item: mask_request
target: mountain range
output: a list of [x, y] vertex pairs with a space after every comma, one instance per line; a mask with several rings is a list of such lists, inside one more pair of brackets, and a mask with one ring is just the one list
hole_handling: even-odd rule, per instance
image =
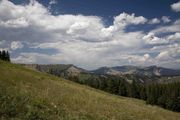
[[102, 67], [98, 69], [92, 71], [93, 73], [98, 74], [104, 74], [115, 75], [130, 74], [134, 74], [148, 76], [179, 76], [180, 74], [180, 70], [177, 70], [160, 67], [154, 66], [145, 67], [131, 66], [117, 66], [115, 67]]
[[52, 72], [55, 74], [66, 74], [77, 75], [81, 73], [87, 73], [99, 75], [110, 75], [119, 76], [127, 74], [133, 74], [145, 76], [180, 76], [180, 69], [177, 70], [173, 69], [166, 68], [155, 66], [141, 67], [143, 66], [124, 66], [106, 67], [101, 67], [97, 69], [93, 70], [86, 70], [78, 67], [71, 64], [51, 64], [47, 65], [31, 64], [21, 64], [24, 66], [44, 72]]
[[[154, 105], [147, 105], [145, 101], [140, 100], [133, 98], [123, 97], [118, 95], [110, 94], [101, 90], [96, 89], [83, 85], [78, 84], [64, 79], [60, 77], [53, 76], [49, 74], [43, 73], [36, 70], [32, 70], [40, 65], [26, 65], [28, 69], [21, 66], [2, 61], [0, 59], [0, 114], [0, 119], [3, 120], [133, 120], [140, 120], [144, 119], [153, 120], [178, 120], [180, 117], [180, 113], [176, 112], [169, 111]], [[48, 65], [39, 67], [44, 70], [51, 66], [51, 68], [58, 68], [65, 71], [74, 72], [78, 73], [79, 69], [71, 65]]]
[[145, 67], [133, 66], [124, 66], [106, 67], [102, 67], [95, 70], [86, 70], [78, 67], [71, 64], [51, 64], [47, 65], [33, 64], [20, 64], [23, 66], [36, 70], [54, 75], [59, 77], [63, 77], [63, 78], [72, 80], [77, 79], [81, 79], [85, 80], [92, 79], [112, 79], [112, 77], [118, 78], [122, 78], [126, 80], [126, 81], [130, 83], [134, 80], [140, 83], [145, 84], [153, 83], [171, 82], [175, 82], [180, 80], [180, 70], [177, 70], [160, 67], [154, 66]]

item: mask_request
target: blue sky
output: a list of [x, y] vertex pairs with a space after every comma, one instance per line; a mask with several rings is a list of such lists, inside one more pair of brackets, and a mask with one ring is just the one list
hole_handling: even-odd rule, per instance
[[88, 69], [94, 69], [102, 66], [137, 65], [144, 66], [155, 65], [172, 68], [180, 69], [180, 1], [178, 0], [99, 0], [23, 0], [0, 0], [0, 48], [9, 50], [11, 54], [13, 62], [25, 63], [58, 64], [73, 64]]
[[[110, 24], [111, 24], [113, 20], [113, 17], [119, 15], [119, 13], [125, 12], [130, 13], [136, 13], [136, 15], [141, 15], [147, 18], [151, 18], [163, 16], [170, 16], [172, 20], [173, 19], [177, 19], [180, 15], [180, 13], [176, 13], [172, 11], [170, 5], [179, 1], [179, 0], [133, 0], [56, 0], [56, 4], [53, 4], [51, 10], [53, 15], [62, 14], [74, 14], [93, 15], [102, 17]], [[25, 4], [29, 3], [29, 0], [10, 0], [13, 2], [17, 4]], [[49, 6], [49, 2], [52, 0], [36, 0], [40, 3], [47, 7]]]

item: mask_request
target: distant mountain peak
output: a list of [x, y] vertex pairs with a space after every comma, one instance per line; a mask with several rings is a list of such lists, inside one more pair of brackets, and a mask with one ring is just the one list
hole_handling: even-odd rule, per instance
[[107, 67], [102, 67], [93, 71], [92, 72], [96, 74], [106, 74], [115, 75], [130, 74], [144, 75], [147, 76], [179, 76], [180, 74], [180, 70], [166, 69], [168, 68], [159, 67], [155, 65], [146, 67], [139, 66], [125, 65], [127, 66], [123, 66]]
[[47, 71], [51, 70], [57, 74], [59, 74], [63, 72], [74, 75], [77, 75], [84, 72], [87, 73], [97, 74], [102, 75], [117, 75], [130, 74], [134, 74], [146, 76], [180, 76], [180, 70], [176, 70], [160, 67], [156, 66], [156, 65], [144, 67], [142, 66], [138, 66], [128, 65], [122, 66], [106, 67], [108, 66], [98, 68], [98, 69], [90, 71], [77, 67], [72, 64], [66, 64], [68, 65], [63, 64], [49, 65], [44, 65], [31, 64], [27, 65], [23, 65], [28, 67], [30, 68], [37, 69], [39, 69], [38, 70], [47, 72]]

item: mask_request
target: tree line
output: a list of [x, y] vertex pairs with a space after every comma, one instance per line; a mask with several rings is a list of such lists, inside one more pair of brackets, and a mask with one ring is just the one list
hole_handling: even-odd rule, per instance
[[10, 62], [10, 56], [9, 52], [4, 50], [0, 50], [0, 60], [2, 60]]
[[[56, 76], [65, 78], [78, 83], [90, 86], [94, 88], [98, 89], [114, 94], [122, 96], [140, 99], [145, 100], [147, 104], [156, 105], [158, 105], [164, 108], [169, 109], [173, 111], [177, 111], [180, 112], [180, 82], [168, 83], [157, 83], [145, 84], [139, 81], [141, 80], [152, 79], [160, 79], [157, 77], [155, 77], [141, 76], [133, 74], [128, 74], [121, 76], [101, 75], [92, 74], [88, 73], [82, 73], [78, 75], [71, 75], [67, 72], [56, 69], [57, 68], [51, 68], [53, 69], [49, 69], [47, 73], [52, 74]], [[40, 70], [42, 69], [38, 68], [36, 69]]]
[[157, 83], [146, 85], [142, 84], [136, 80], [139, 78], [135, 77], [131, 82], [132, 83], [127, 82], [126, 79], [127, 78], [111, 76], [106, 77], [104, 76], [85, 75], [81, 75], [79, 76], [69, 76], [68, 79], [72, 80], [72, 81], [87, 85], [110, 93], [122, 96], [136, 98], [145, 100], [147, 104], [156, 105], [158, 105], [164, 108], [169, 109], [173, 111], [177, 111], [180, 112], [180, 82], [170, 83]]
[[161, 106], [161, 107], [175, 111], [176, 111], [180, 112], [180, 82], [174, 82], [176, 83], [162, 84], [154, 84], [147, 86], [147, 96], [146, 101], [148, 104], [157, 105]]

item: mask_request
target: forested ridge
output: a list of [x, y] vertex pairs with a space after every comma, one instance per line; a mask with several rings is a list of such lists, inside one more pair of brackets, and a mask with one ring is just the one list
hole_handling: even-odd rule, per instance
[[92, 87], [98, 89], [114, 94], [118, 95], [123, 96], [141, 99], [145, 100], [147, 104], [156, 105], [160, 106], [167, 109], [180, 112], [180, 82], [166, 83], [153, 83], [145, 85], [137, 81], [138, 78], [132, 78], [132, 83], [130, 83], [125, 80], [127, 78], [111, 76], [107, 77], [103, 76], [99, 77], [93, 77], [95, 76], [90, 77], [87, 79], [84, 77], [76, 76], [72, 76], [68, 78], [68, 79], [78, 83], [87, 85]]
[[[172, 77], [167, 78], [169, 82], [164, 82], [160, 83], [156, 82], [162, 77], [154, 76], [149, 76], [133, 74], [126, 74], [121, 76], [109, 75], [98, 75], [91, 73], [83, 72], [79, 74], [75, 75], [73, 74], [69, 74], [66, 70], [67, 68], [60, 69], [61, 67], [58, 70], [55, 66], [55, 68], [52, 68], [49, 66], [51, 69], [44, 70], [44, 72], [46, 71], [47, 73], [52, 74], [56, 76], [62, 77], [75, 82], [93, 87], [94, 88], [98, 89], [114, 94], [122, 96], [136, 98], [145, 100], [147, 104], [156, 105], [163, 107], [163, 108], [171, 110], [180, 112], [180, 84], [179, 80], [175, 81], [172, 81], [168, 79]], [[37, 65], [36, 67], [38, 67], [35, 69], [42, 71], [42, 66]], [[148, 83], [149, 79], [150, 80], [152, 81]]]

